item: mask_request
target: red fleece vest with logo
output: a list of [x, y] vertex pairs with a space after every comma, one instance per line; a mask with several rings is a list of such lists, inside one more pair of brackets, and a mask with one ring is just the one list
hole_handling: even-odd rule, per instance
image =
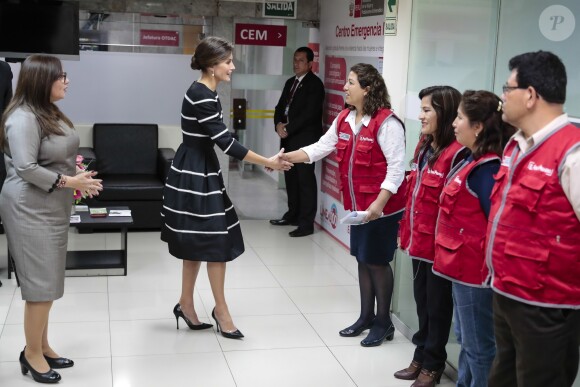
[[[390, 109], [380, 108], [371, 118], [368, 126], [362, 125], [359, 133], [355, 136], [349, 125], [345, 120], [350, 110], [345, 110], [339, 114], [337, 121], [337, 129], [338, 141], [336, 145], [344, 207], [347, 210], [365, 211], [376, 198], [380, 192], [382, 183], [387, 173], [388, 163], [377, 141], [377, 135], [381, 126], [385, 120], [392, 116], [396, 117]], [[405, 181], [403, 181], [396, 194], [392, 195], [382, 212], [385, 216], [398, 212], [404, 208]]]
[[440, 197], [440, 206], [435, 235], [435, 257], [433, 267], [435, 273], [452, 280], [468, 285], [473, 285], [481, 287], [488, 275], [484, 252], [487, 226], [487, 218], [480, 204], [479, 199], [468, 187], [467, 180], [471, 172], [477, 167], [488, 162], [501, 159], [495, 154], [487, 154], [465, 165], [449, 177]]
[[492, 278], [491, 287], [499, 293], [525, 303], [547, 307], [580, 307], [580, 222], [561, 187], [559, 175], [563, 163], [570, 152], [580, 147], [580, 129], [568, 123], [537, 144], [522, 155], [515, 140], [511, 140], [506, 147], [491, 198], [492, 202], [488, 225], [488, 236], [486, 259]]
[[[444, 150], [431, 168], [427, 163], [420, 171], [416, 164], [412, 168], [408, 180], [405, 212], [401, 221], [399, 230], [401, 248], [407, 252], [411, 258], [432, 262], [434, 258], [434, 239], [435, 229], [439, 207], [439, 198], [447, 176], [453, 165], [460, 160], [456, 160], [465, 147], [455, 141]], [[423, 150], [418, 158], [419, 165], [427, 150]]]

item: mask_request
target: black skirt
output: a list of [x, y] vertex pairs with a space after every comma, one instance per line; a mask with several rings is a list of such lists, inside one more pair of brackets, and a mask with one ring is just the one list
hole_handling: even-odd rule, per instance
[[397, 248], [397, 238], [399, 226], [399, 222], [403, 214], [403, 210], [401, 212], [372, 221], [361, 225], [351, 226], [350, 233], [350, 254], [356, 257], [357, 261], [363, 263], [377, 265], [386, 265], [394, 259], [395, 252]]

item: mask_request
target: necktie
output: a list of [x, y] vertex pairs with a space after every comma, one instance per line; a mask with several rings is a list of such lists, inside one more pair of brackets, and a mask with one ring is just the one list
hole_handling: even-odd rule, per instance
[[289, 92], [287, 99], [286, 107], [285, 108], [283, 117], [282, 122], [287, 123], [288, 121], [288, 115], [289, 107], [292, 101], [294, 93], [297, 88], [297, 86], [299, 83], [299, 79], [295, 78], [294, 82]]
[[294, 82], [290, 90], [288, 98], [288, 105], [292, 101], [293, 95], [296, 90], [297, 86], [299, 83], [299, 79], [297, 78], [295, 78]]

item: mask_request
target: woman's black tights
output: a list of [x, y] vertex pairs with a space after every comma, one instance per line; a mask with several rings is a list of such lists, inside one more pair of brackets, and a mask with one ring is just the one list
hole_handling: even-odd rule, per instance
[[[364, 326], [372, 326], [367, 339], [372, 340], [385, 336], [386, 331], [391, 329], [392, 322], [390, 318], [390, 307], [392, 298], [394, 283], [394, 279], [392, 270], [389, 264], [385, 265], [374, 265], [358, 262], [359, 286], [360, 291], [361, 311], [359, 318], [352, 326], [346, 329], [358, 330]], [[375, 315], [375, 301], [377, 306]]]

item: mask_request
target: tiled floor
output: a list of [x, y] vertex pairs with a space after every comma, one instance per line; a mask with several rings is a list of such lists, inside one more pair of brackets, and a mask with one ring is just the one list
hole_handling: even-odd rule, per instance
[[[49, 334], [52, 343], [59, 352], [76, 360], [76, 366], [62, 371], [62, 386], [97, 387], [197, 386], [204, 387], [271, 387], [410, 386], [410, 382], [394, 379], [393, 372], [408, 365], [413, 351], [413, 345], [397, 331], [394, 341], [372, 348], [362, 348], [358, 342], [363, 338], [340, 338], [336, 332], [356, 319], [359, 308], [355, 261], [344, 248], [322, 231], [316, 230], [314, 235], [302, 238], [289, 238], [287, 234], [292, 228], [271, 226], [265, 220], [242, 220], [247, 252], [228, 266], [226, 285], [230, 309], [237, 326], [247, 336], [242, 340], [227, 340], [213, 330], [195, 331], [184, 329], [176, 330], [172, 309], [179, 297], [181, 262], [169, 255], [157, 232], [129, 233], [129, 268], [127, 277], [67, 277], [65, 296], [54, 303]], [[0, 288], [0, 386], [13, 387], [34, 385], [30, 377], [21, 375], [17, 358], [24, 345], [23, 330], [23, 303], [13, 281], [7, 280], [5, 266], [1, 266], [0, 273], [4, 286]], [[201, 270], [195, 299], [197, 311], [203, 321], [210, 322], [209, 314], [214, 305], [206, 273]], [[89, 236], [72, 235], [71, 245], [90, 247], [94, 245], [111, 246], [118, 242], [113, 234], [96, 234]], [[454, 385], [448, 378], [439, 386], [448, 387]], [[5, 251], [5, 239], [0, 239], [0, 251]]]

